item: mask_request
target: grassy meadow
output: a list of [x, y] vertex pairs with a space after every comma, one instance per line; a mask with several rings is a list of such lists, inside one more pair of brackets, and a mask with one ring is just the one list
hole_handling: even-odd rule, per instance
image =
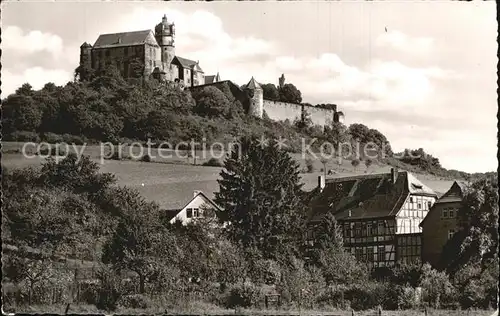
[[[152, 162], [143, 162], [136, 159], [128, 159], [131, 151], [136, 158], [140, 156], [139, 148], [123, 147], [122, 152], [125, 159], [117, 160], [101, 159], [101, 146], [95, 145], [70, 147], [70, 151], [82, 152], [101, 164], [101, 171], [115, 174], [118, 185], [127, 186], [137, 189], [146, 199], [158, 202], [162, 208], [173, 208], [179, 205], [179, 201], [186, 201], [192, 194], [193, 190], [201, 190], [211, 198], [218, 189], [219, 167], [202, 166], [210, 157], [208, 153], [198, 151], [195, 166], [192, 158], [185, 158], [177, 157], [172, 153], [171, 158], [161, 158], [156, 148], [151, 148]], [[8, 168], [21, 168], [41, 165], [46, 158], [34, 155], [34, 147], [27, 148], [27, 152], [32, 152], [33, 158], [23, 157], [21, 150], [24, 143], [14, 142], [2, 142], [2, 165]], [[357, 168], [353, 167], [350, 160], [344, 160], [339, 164], [337, 160], [326, 163], [326, 170], [333, 170], [334, 174], [326, 177], [339, 177], [370, 173], [378, 173], [389, 172], [390, 166], [375, 163], [368, 168], [362, 162]], [[415, 174], [421, 181], [437, 192], [445, 193], [454, 181], [426, 174]], [[319, 159], [313, 160], [314, 171], [310, 173], [302, 173], [302, 181], [306, 190], [313, 189], [317, 184], [317, 176], [323, 174], [320, 170], [324, 167]], [[299, 154], [292, 154], [304, 169], [306, 160]], [[188, 151], [179, 151], [180, 155], [187, 156]], [[163, 155], [168, 155], [169, 151], [164, 150]], [[107, 151], [103, 150], [106, 156]]]

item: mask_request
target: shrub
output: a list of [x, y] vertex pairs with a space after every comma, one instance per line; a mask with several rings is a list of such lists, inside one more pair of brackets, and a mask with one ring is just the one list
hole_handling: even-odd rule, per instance
[[68, 144], [83, 145], [89, 141], [83, 136], [74, 135], [68, 134], [63, 134], [62, 137], [62, 141]]
[[98, 289], [97, 294], [97, 299], [95, 305], [98, 309], [109, 311], [113, 311], [117, 309], [118, 302], [124, 293], [124, 290], [121, 283], [121, 279], [115, 274], [111, 271], [106, 270], [108, 269], [104, 269], [98, 272], [98, 277], [101, 281], [101, 285]]
[[140, 161], [145, 162], [151, 162], [152, 160], [151, 156], [147, 154], [145, 155], [143, 155], [140, 160]]
[[34, 132], [24, 131], [17, 131], [13, 132], [9, 135], [5, 135], [5, 140], [9, 141], [28, 142], [33, 142], [38, 143], [40, 142], [40, 138], [38, 134]]
[[140, 294], [133, 294], [131, 295], [126, 295], [121, 297], [118, 303], [118, 305], [126, 308], [141, 309], [146, 309], [152, 306], [152, 302], [150, 298], [144, 295]]
[[207, 162], [203, 163], [203, 166], [209, 166], [218, 167], [222, 167], [223, 165], [223, 164], [219, 159], [215, 158], [210, 158]]
[[306, 162], [306, 168], [308, 173], [310, 173], [314, 172], [314, 164], [312, 160], [313, 159], [306, 159], [305, 164]]
[[63, 140], [62, 136], [54, 133], [48, 132], [49, 133], [45, 133], [42, 135], [42, 139], [46, 142], [51, 144], [55, 144], [63, 142]]
[[251, 283], [245, 283], [243, 284], [234, 285], [229, 291], [229, 294], [226, 300], [225, 306], [228, 308], [243, 307], [253, 307], [258, 305], [264, 299], [262, 291], [260, 287], [258, 287]]

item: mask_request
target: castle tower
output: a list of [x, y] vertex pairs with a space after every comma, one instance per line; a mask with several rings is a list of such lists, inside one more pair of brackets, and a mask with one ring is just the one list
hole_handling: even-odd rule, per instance
[[86, 42], [84, 42], [80, 47], [80, 61], [79, 63], [80, 67], [79, 71], [80, 79], [83, 80], [88, 80], [89, 78], [90, 72], [92, 68], [92, 62], [91, 58], [92, 46]]
[[263, 90], [253, 77], [245, 87], [250, 99], [249, 110], [249, 114], [257, 117], [262, 118], [263, 114]]
[[161, 54], [162, 68], [166, 72], [169, 79], [173, 77], [171, 63], [175, 55], [175, 23], [168, 23], [166, 15], [163, 15], [162, 22], [155, 26], [155, 37], [159, 45], [161, 50]]
[[279, 79], [279, 88], [283, 88], [285, 81], [285, 77], [283, 73]]

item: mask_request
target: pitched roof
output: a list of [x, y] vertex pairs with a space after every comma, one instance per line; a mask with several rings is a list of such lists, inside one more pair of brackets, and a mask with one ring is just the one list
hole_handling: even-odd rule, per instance
[[210, 204], [219, 211], [223, 210], [217, 205], [217, 204], [201, 191], [198, 191], [192, 198], [187, 201], [184, 201], [184, 202], [181, 207], [173, 209], [166, 209], [164, 210], [166, 219], [170, 220], [173, 218], [190, 203], [198, 197], [200, 196], [206, 199], [209, 203]]
[[192, 69], [194, 68], [196, 71], [203, 72], [197, 61], [195, 61], [185, 58], [178, 56], [173, 57], [178, 60], [179, 63], [182, 67]]
[[205, 84], [209, 84], [214, 83], [215, 77], [217, 76], [213, 75], [207, 75], [209, 76], [205, 76]]
[[251, 89], [262, 89], [260, 85], [254, 78], [255, 77], [252, 77], [248, 84], [247, 83], [246, 88]]
[[444, 203], [457, 202], [461, 202], [463, 198], [465, 192], [468, 186], [464, 183], [459, 181], [455, 181], [452, 185], [449, 190], [440, 197], [436, 203]]
[[309, 219], [312, 221], [318, 221], [328, 212], [334, 212], [335, 217], [339, 220], [346, 219], [357, 219], [395, 216], [401, 208], [409, 194], [437, 196], [433, 191], [407, 171], [398, 172], [397, 178], [394, 184], [391, 182], [391, 173], [366, 175], [350, 177], [327, 179], [323, 191], [320, 193], [318, 188], [313, 190], [310, 205]]
[[149, 35], [153, 31], [149, 30], [143, 30], [141, 31], [125, 32], [119, 33], [101, 34], [96, 41], [93, 47], [96, 48], [118, 47], [121, 46], [131, 46], [145, 44], [147, 40]]

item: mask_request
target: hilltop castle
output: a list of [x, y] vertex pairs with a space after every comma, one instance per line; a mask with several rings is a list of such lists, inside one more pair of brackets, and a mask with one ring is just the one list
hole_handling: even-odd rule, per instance
[[[168, 21], [165, 14], [161, 22], [155, 26], [154, 31], [150, 30], [105, 34], [101, 34], [93, 45], [85, 42], [80, 46], [80, 69], [89, 69], [97, 71], [114, 62], [116, 66], [124, 78], [141, 78], [148, 79], [153, 78], [163, 82], [177, 82], [182, 86], [191, 89], [196, 89], [212, 85], [219, 88], [223, 85], [227, 86], [235, 98], [241, 102], [248, 114], [261, 118], [265, 115], [274, 120], [288, 120], [292, 122], [296, 119], [304, 120], [307, 114], [313, 123], [324, 126], [336, 122], [342, 122], [344, 117], [343, 113], [334, 108], [325, 108], [268, 100], [264, 99], [263, 89], [257, 81], [252, 77], [248, 84], [241, 88], [228, 80], [222, 82], [219, 74], [206, 76], [198, 62], [175, 55], [175, 24]], [[279, 79], [279, 89], [285, 85], [285, 78], [283, 74]]]
[[[189, 87], [205, 84], [205, 75], [198, 62], [175, 55], [175, 24], [168, 21], [165, 14], [161, 22], [154, 27], [154, 32], [150, 30], [105, 34], [100, 35], [93, 46], [85, 41], [80, 47], [80, 66], [95, 70], [102, 69], [113, 61], [122, 75], [126, 78], [155, 78], [162, 81], [169, 81], [180, 82]], [[218, 75], [209, 78], [212, 82]]]

